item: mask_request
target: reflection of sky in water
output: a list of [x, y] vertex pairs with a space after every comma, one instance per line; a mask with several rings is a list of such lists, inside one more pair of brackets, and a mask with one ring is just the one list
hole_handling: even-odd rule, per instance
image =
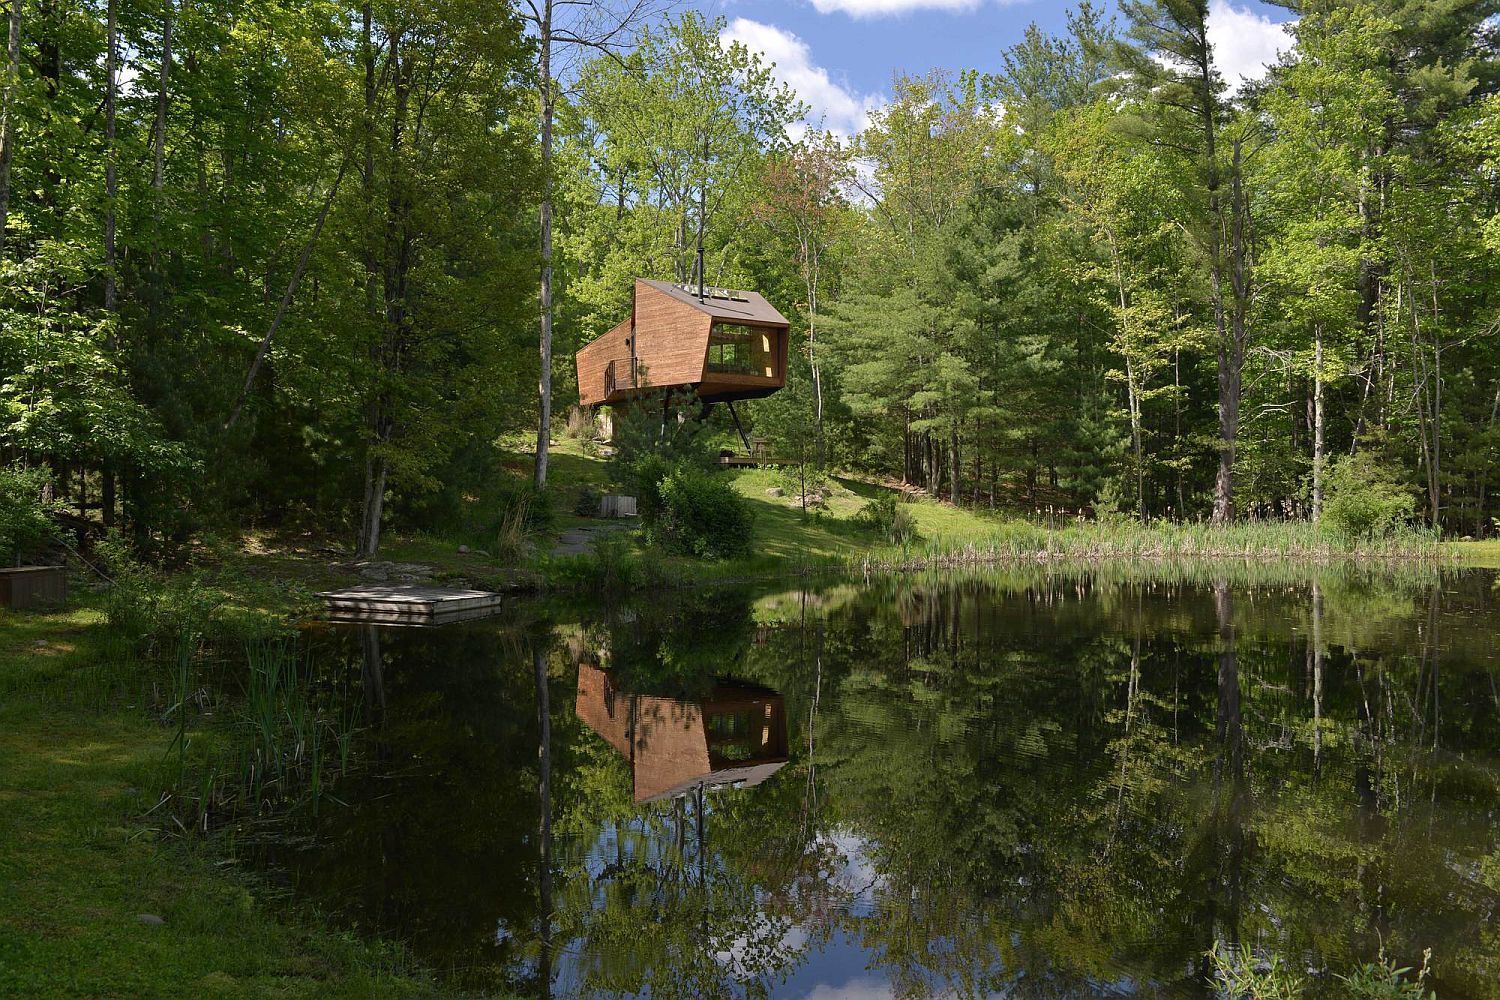
[[[1500, 1000], [1488, 922], [1496, 898], [1482, 877], [1493, 851], [1500, 730], [1492, 579], [1468, 578], [1455, 590], [1321, 589], [1236, 590], [1232, 604], [1205, 588], [1153, 588], [1099, 596], [1063, 588], [1046, 600], [1010, 591], [874, 593], [814, 635], [767, 629], [734, 655], [747, 681], [711, 684], [686, 702], [595, 684], [580, 662], [576, 694], [567, 665], [553, 663], [553, 997], [613, 987], [682, 996], [766, 993], [773, 997], [982, 996], [985, 987], [1016, 997], [1201, 997], [1203, 951], [1228, 930], [1332, 975], [1374, 958], [1383, 940], [1405, 965], [1434, 945], [1443, 1000]], [[389, 722], [378, 734], [383, 772], [340, 788], [360, 809], [324, 809], [313, 848], [296, 857], [299, 891], [410, 943], [416, 955], [488, 989], [507, 981], [523, 995], [534, 986], [540, 947], [534, 786], [538, 751], [526, 677], [472, 668], [505, 652], [478, 625], [444, 632], [384, 635]], [[738, 724], [746, 698], [786, 713], [763, 785], [708, 791], [705, 862], [700, 869], [694, 794], [673, 798], [682, 787], [723, 780], [748, 758], [722, 749], [757, 729]], [[659, 715], [676, 727], [629, 730], [626, 723]], [[727, 660], [690, 648], [717, 672]]]

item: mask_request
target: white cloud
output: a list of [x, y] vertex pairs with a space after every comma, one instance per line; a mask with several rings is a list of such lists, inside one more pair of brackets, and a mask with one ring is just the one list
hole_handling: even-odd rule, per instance
[[841, 12], [855, 19], [873, 18], [897, 15], [919, 10], [966, 11], [980, 6], [983, 0], [812, 0], [814, 8], [821, 14]]
[[1208, 39], [1213, 49], [1215, 62], [1231, 91], [1237, 91], [1246, 81], [1257, 79], [1264, 75], [1267, 67], [1276, 62], [1279, 52], [1292, 48], [1291, 24], [1274, 22], [1268, 18], [1245, 7], [1235, 7], [1227, 0], [1211, 0], [1209, 8]]
[[806, 995], [806, 1000], [888, 1000], [895, 992], [892, 984], [875, 977], [866, 975], [853, 977], [841, 984], [820, 984]]
[[791, 89], [812, 109], [809, 124], [821, 126], [846, 137], [863, 129], [871, 110], [880, 106], [884, 100], [878, 95], [860, 95], [832, 80], [827, 70], [812, 63], [808, 46], [797, 36], [771, 25], [741, 17], [730, 22], [722, 37], [726, 41], [738, 41], [752, 51], [761, 53], [774, 67], [773, 74], [778, 81]]

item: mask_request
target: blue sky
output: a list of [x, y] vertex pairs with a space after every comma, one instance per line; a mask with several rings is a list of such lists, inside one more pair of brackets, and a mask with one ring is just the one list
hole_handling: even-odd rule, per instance
[[[995, 69], [1001, 51], [1019, 40], [1026, 26], [1034, 21], [1046, 30], [1062, 32], [1069, 3], [1058, 0], [692, 0], [708, 16], [723, 16], [729, 23], [728, 35], [761, 52], [777, 65], [778, 76], [799, 93], [831, 129], [846, 134], [857, 131], [867, 110], [880, 104], [895, 73], [921, 74], [935, 67]], [[1232, 82], [1247, 75], [1258, 75], [1262, 65], [1288, 44], [1285, 32], [1288, 11], [1252, 0], [1210, 0], [1210, 35], [1220, 67]]]

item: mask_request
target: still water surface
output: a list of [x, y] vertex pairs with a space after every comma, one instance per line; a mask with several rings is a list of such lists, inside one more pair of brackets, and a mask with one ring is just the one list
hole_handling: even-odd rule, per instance
[[1204, 953], [1216, 940], [1279, 952], [1337, 996], [1333, 975], [1385, 952], [1407, 965], [1431, 947], [1441, 998], [1500, 998], [1500, 657], [1493, 575], [1476, 572], [1435, 581], [1326, 577], [1313, 584], [1117, 583], [1053, 576], [881, 581], [789, 591], [667, 595], [636, 604], [517, 608], [494, 620], [422, 630], [341, 625], [308, 635], [314, 662], [354, 686], [365, 707], [360, 766], [317, 811], [280, 832], [263, 857], [302, 897], [342, 914], [351, 924], [399, 938], [454, 986], [560, 997], [1208, 996]]

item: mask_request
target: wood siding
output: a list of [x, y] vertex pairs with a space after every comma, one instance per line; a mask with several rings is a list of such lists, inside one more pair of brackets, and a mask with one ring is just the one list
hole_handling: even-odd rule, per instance
[[[784, 325], [736, 317], [726, 321], [740, 328], [761, 331], [767, 339], [773, 363], [771, 375], [732, 374], [707, 371], [710, 333], [716, 318], [711, 308], [679, 292], [664, 291], [655, 283], [637, 279], [631, 316], [593, 342], [579, 349], [575, 357], [580, 403], [586, 406], [617, 403], [648, 390], [689, 385], [706, 401], [755, 398], [768, 395], [785, 385], [789, 329]], [[754, 308], [779, 317], [759, 296], [754, 296]], [[613, 392], [608, 389], [608, 371], [613, 361], [616, 380]], [[636, 341], [632, 352], [631, 335]], [[632, 357], [635, 367], [632, 382]]]
[[610, 362], [614, 361], [622, 379], [628, 375], [630, 358], [629, 339], [632, 321], [628, 317], [614, 328], [578, 351], [575, 360], [580, 400], [581, 405], [598, 405], [605, 402], [606, 371]]
[[689, 304], [680, 302], [642, 281], [637, 281], [635, 288], [635, 315], [638, 334], [637, 352], [642, 384], [657, 387], [695, 384], [702, 380], [707, 355], [708, 337], [712, 317]]

